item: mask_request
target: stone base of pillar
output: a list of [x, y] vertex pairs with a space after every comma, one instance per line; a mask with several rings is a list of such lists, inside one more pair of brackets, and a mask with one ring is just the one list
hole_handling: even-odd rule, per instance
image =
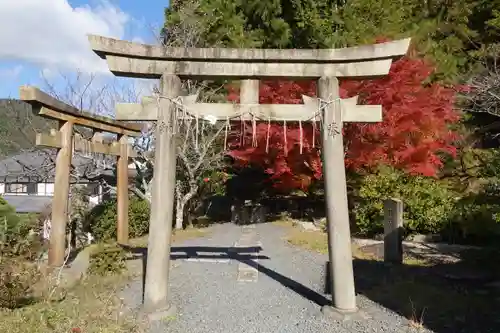
[[150, 321], [158, 321], [168, 319], [175, 316], [177, 313], [177, 307], [174, 305], [170, 305], [167, 307], [159, 310], [153, 311], [147, 311], [143, 310], [143, 315]]
[[327, 317], [336, 321], [357, 321], [370, 319], [370, 316], [361, 310], [357, 309], [353, 310], [346, 310], [338, 309], [332, 306], [327, 305], [321, 308], [321, 312]]

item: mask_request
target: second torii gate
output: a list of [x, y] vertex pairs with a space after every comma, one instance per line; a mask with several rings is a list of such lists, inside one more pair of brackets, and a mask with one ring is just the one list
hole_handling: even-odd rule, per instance
[[[137, 157], [137, 153], [128, 142], [128, 137], [136, 137], [141, 135], [142, 126], [136, 124], [124, 123], [109, 118], [91, 114], [76, 108], [52, 97], [35, 87], [23, 85], [20, 89], [20, 99], [33, 107], [34, 112], [43, 117], [59, 121], [59, 130], [52, 129], [50, 134], [37, 133], [36, 140], [36, 146], [58, 148], [55, 170], [55, 187], [51, 210], [52, 217], [49, 244], [49, 265], [57, 267], [64, 264], [66, 244], [66, 228], [68, 217], [70, 178], [70, 172], [73, 150], [83, 152], [117, 156], [117, 241], [122, 244], [128, 244], [128, 207], [129, 203], [128, 192], [128, 172], [129, 158]], [[91, 140], [87, 140], [73, 132], [76, 125], [93, 129], [94, 134]], [[108, 132], [118, 135], [118, 140], [108, 144], [102, 142], [102, 132]]]
[[[325, 191], [327, 211], [329, 256], [332, 281], [332, 307], [325, 308], [340, 314], [357, 312], [355, 294], [347, 197], [343, 139], [341, 133], [343, 123], [351, 121], [362, 122], [381, 121], [381, 106], [356, 106], [357, 98], [340, 101], [338, 77], [351, 78], [361, 78], [382, 76], [388, 74], [393, 58], [405, 55], [409, 46], [409, 39], [379, 44], [340, 49], [312, 50], [236, 49], [217, 48], [213, 49], [173, 48], [139, 44], [97, 36], [89, 36], [93, 50], [108, 62], [109, 69], [117, 76], [145, 78], [160, 78], [160, 98], [156, 105], [146, 98], [141, 105], [118, 105], [117, 118], [124, 120], [157, 120], [155, 165], [145, 290], [144, 297], [144, 307], [147, 312], [171, 312], [173, 308], [168, 300], [169, 261], [173, 211], [176, 157], [175, 142], [172, 129], [175, 119], [182, 78], [189, 79], [212, 79], [216, 77], [243, 79], [240, 92], [240, 104], [218, 104], [196, 103], [193, 98], [181, 98], [180, 103], [187, 108], [191, 116], [199, 117], [210, 116], [220, 119], [232, 118], [237, 113], [244, 118], [253, 114], [276, 121], [318, 120], [317, 115], [323, 120], [322, 138], [323, 172], [325, 179]], [[318, 79], [318, 98], [304, 97], [305, 105], [262, 105], [258, 103], [259, 79], [276, 79]]]

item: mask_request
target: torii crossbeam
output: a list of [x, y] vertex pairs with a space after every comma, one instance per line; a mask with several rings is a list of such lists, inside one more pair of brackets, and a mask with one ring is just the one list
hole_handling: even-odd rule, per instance
[[[168, 278], [175, 177], [175, 144], [169, 129], [172, 124], [176, 106], [173, 100], [179, 96], [181, 79], [211, 79], [216, 78], [243, 79], [240, 91], [240, 105], [195, 103], [194, 98], [183, 99], [182, 103], [197, 116], [212, 116], [219, 119], [224, 119], [233, 113], [244, 118], [252, 114], [277, 121], [288, 120], [316, 120], [316, 113], [321, 110], [323, 123], [322, 140], [323, 169], [327, 212], [329, 256], [332, 280], [332, 307], [325, 307], [342, 314], [357, 311], [355, 296], [343, 145], [341, 130], [344, 122], [372, 122], [381, 121], [381, 106], [359, 106], [356, 99], [340, 100], [338, 78], [365, 78], [387, 75], [393, 59], [405, 55], [409, 46], [410, 38], [386, 43], [339, 49], [313, 50], [236, 49], [216, 48], [171, 48], [133, 43], [97, 36], [88, 36], [93, 49], [100, 57], [106, 59], [110, 70], [117, 76], [161, 79], [160, 89], [161, 99], [156, 104], [147, 98], [139, 105], [117, 105], [117, 117], [123, 120], [143, 120], [158, 121], [155, 163], [155, 179], [150, 227], [144, 306], [146, 311], [169, 311], [173, 309], [168, 300]], [[318, 99], [306, 98], [304, 105], [259, 105], [258, 100], [259, 79], [271, 78], [292, 79], [318, 79]]]

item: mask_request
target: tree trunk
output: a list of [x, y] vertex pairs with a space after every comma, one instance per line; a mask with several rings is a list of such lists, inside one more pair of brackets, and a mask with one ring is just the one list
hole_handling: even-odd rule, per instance
[[131, 193], [132, 192], [140, 198], [146, 201], [150, 204], [151, 204], [151, 197], [152, 199], [151, 192], [151, 186], [148, 184], [147, 188], [143, 191], [135, 186], [132, 186], [130, 189]]
[[198, 185], [192, 181], [190, 184], [190, 188], [189, 192], [182, 196], [182, 188], [181, 183], [179, 180], [176, 185], [176, 194], [177, 198], [176, 207], [176, 216], [175, 229], [179, 230], [183, 228], [184, 214], [184, 210], [186, 205], [193, 196], [197, 193], [198, 189]]
[[175, 230], [176, 228], [178, 230], [183, 229], [183, 225], [184, 209], [185, 205], [183, 202], [183, 200], [177, 200], [176, 211], [176, 215]]
[[179, 230], [183, 228], [183, 224], [184, 208], [182, 192], [182, 185], [181, 181], [177, 181], [176, 184], [176, 212], [175, 230]]

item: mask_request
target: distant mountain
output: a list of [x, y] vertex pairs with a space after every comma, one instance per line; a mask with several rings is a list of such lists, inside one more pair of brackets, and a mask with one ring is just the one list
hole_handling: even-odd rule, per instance
[[36, 132], [45, 132], [53, 128], [57, 128], [57, 122], [39, 116], [33, 113], [30, 105], [21, 101], [10, 99], [0, 99], [0, 158], [11, 156], [27, 149], [31, 149], [35, 147]]

